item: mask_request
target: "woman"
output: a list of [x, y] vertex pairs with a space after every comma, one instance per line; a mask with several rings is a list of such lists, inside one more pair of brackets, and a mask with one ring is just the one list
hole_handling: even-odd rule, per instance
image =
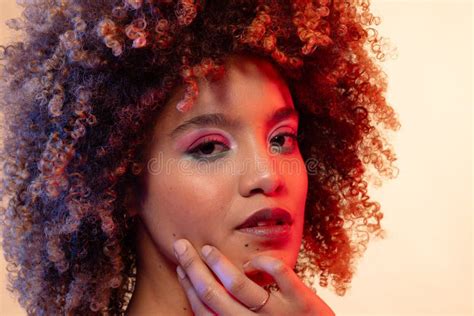
[[335, 315], [331, 309], [316, 293], [313, 283], [318, 276], [321, 287], [330, 284], [338, 295], [345, 295], [355, 269], [354, 260], [363, 253], [371, 233], [382, 237], [380, 205], [367, 196], [366, 167], [372, 165], [385, 177], [393, 177], [395, 157], [382, 134], [383, 128], [396, 130], [400, 124], [384, 97], [385, 79], [363, 46], [368, 42], [377, 58], [384, 59], [374, 28], [363, 27], [379, 21], [370, 14], [368, 1], [356, 4], [345, 1], [125, 1], [36, 1], [20, 3], [25, 7], [22, 19], [9, 21], [11, 27], [25, 30], [26, 39], [3, 48], [2, 109], [4, 114], [3, 183], [2, 197], [9, 197], [9, 205], [2, 211], [4, 255], [9, 265], [11, 285], [28, 314], [227, 315]]

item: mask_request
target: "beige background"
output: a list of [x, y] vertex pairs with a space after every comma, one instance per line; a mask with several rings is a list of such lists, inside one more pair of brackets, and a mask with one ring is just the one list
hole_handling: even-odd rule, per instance
[[[389, 77], [388, 100], [400, 115], [402, 129], [391, 138], [399, 159], [397, 163], [400, 173], [397, 179], [385, 182], [381, 188], [372, 188], [372, 196], [381, 203], [385, 216], [382, 222], [388, 233], [386, 240], [372, 242], [360, 264], [349, 293], [342, 298], [323, 288], [318, 288], [320, 296], [340, 315], [473, 315], [472, 268], [472, 178], [472, 1], [393, 1], [371, 0], [373, 13], [383, 19], [378, 31], [398, 49], [398, 58], [385, 62], [382, 66]], [[5, 288], [5, 268], [2, 255], [0, 261], [0, 315], [25, 315]], [[17, 15], [19, 11], [13, 0], [0, 0], [0, 43], [16, 36], [3, 25], [6, 19]]]

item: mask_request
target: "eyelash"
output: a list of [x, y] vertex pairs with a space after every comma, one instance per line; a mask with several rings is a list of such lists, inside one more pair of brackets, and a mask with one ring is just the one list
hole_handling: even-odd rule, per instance
[[[189, 150], [185, 153], [189, 154], [198, 160], [213, 160], [218, 158], [221, 154], [221, 153], [213, 155], [203, 155], [197, 154], [202, 148], [210, 144], [217, 144], [222, 145], [229, 149], [228, 145], [211, 136], [211, 137], [205, 139], [203, 142]], [[297, 134], [288, 132], [284, 132], [275, 136], [274, 138], [278, 137], [287, 136], [291, 138], [292, 140], [296, 142], [296, 147], [298, 144], [297, 142], [298, 136]]]

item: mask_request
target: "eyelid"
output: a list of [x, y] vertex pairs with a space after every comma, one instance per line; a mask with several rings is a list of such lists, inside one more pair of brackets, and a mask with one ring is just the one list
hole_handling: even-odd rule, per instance
[[275, 127], [273, 128], [272, 132], [268, 134], [269, 139], [267, 140], [271, 140], [274, 136], [272, 135], [281, 128], [287, 128], [285, 127], [291, 128], [292, 132], [292, 133], [297, 134], [298, 130], [298, 125], [299, 124], [295, 123], [286, 124], [284, 123], [293, 122], [293, 120], [285, 120], [281, 122]]
[[229, 141], [222, 139], [225, 138], [220, 135], [212, 134], [211, 135], [207, 135], [199, 138], [196, 140], [190, 145], [188, 150], [193, 150], [202, 145], [210, 142], [218, 142], [223, 144], [228, 147], [230, 147], [230, 143], [229, 145], [228, 142]]
[[[211, 127], [203, 127], [205, 128], [196, 129], [181, 137], [175, 142], [173, 146], [175, 151], [183, 151], [189, 148], [193, 144], [201, 137], [205, 137], [209, 134], [220, 134], [229, 140], [228, 145], [229, 149], [234, 149], [237, 147], [237, 143], [230, 133], [221, 128]], [[276, 130], [283, 126], [288, 126], [294, 128], [296, 134], [298, 130], [298, 121], [291, 118], [288, 118], [278, 122], [276, 126], [272, 127], [272, 132], [268, 134], [269, 136], [273, 134], [275, 130]], [[268, 142], [271, 138], [267, 140]]]
[[235, 148], [236, 144], [235, 140], [229, 133], [222, 129], [216, 128], [206, 128], [195, 130], [189, 133], [178, 140], [174, 145], [174, 149], [180, 151], [184, 151], [188, 149], [199, 140], [202, 138], [209, 137], [216, 134], [229, 140], [227, 142], [229, 148]]

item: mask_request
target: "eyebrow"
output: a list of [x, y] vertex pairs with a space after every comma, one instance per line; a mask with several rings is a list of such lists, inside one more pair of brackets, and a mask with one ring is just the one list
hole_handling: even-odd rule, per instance
[[[169, 137], [174, 138], [178, 135], [189, 129], [193, 127], [201, 127], [208, 126], [234, 128], [236, 129], [241, 127], [242, 125], [240, 121], [229, 118], [222, 113], [210, 113], [196, 116], [186, 121], [182, 124], [177, 127], [171, 132], [168, 135]], [[286, 105], [277, 109], [270, 114], [267, 118], [267, 125], [269, 126], [274, 124], [285, 119], [292, 118], [299, 120], [299, 114], [296, 109], [290, 106]]]

